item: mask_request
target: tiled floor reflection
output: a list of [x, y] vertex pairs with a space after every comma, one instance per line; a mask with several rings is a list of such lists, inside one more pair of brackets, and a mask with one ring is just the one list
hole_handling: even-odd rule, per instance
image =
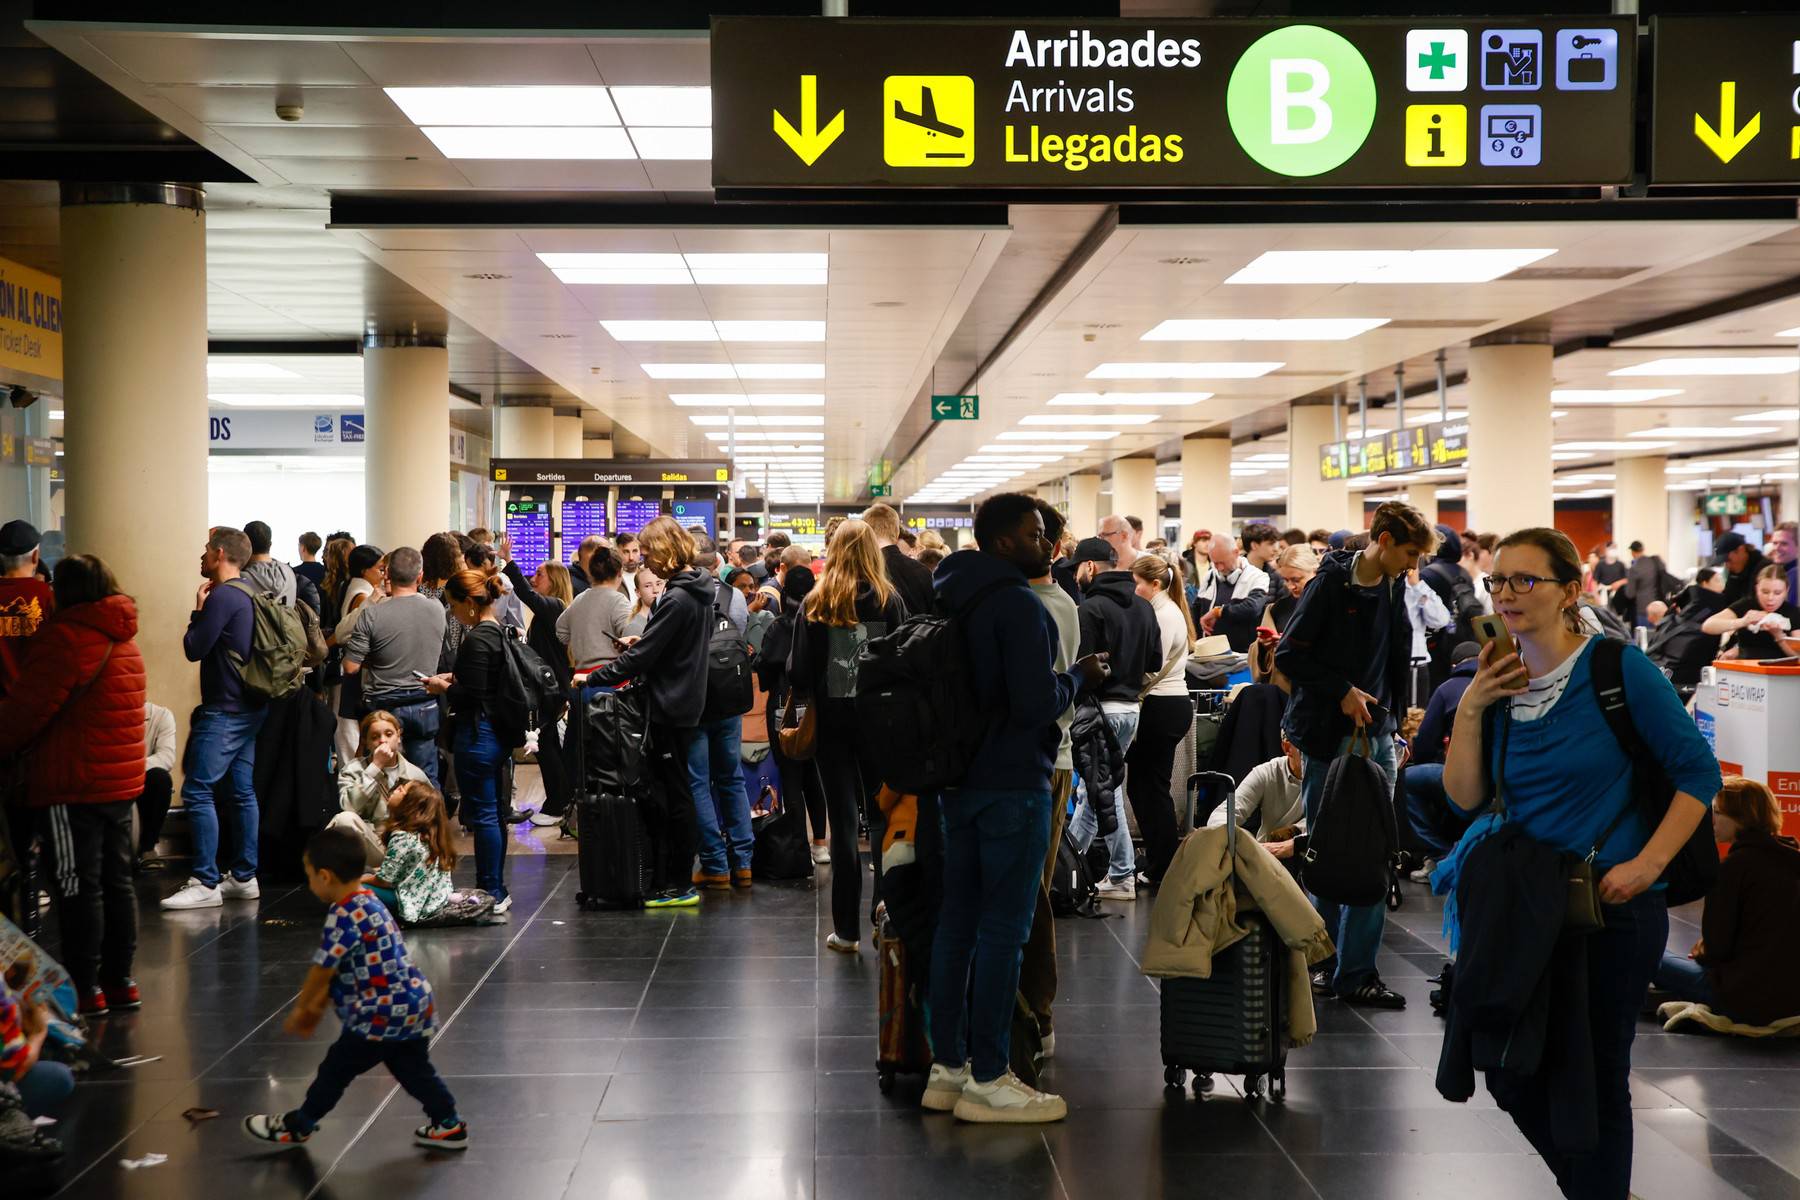
[[[642, 1200], [960, 1198], [1312, 1197], [1504, 1200], [1555, 1195], [1549, 1175], [1483, 1094], [1465, 1106], [1444, 1103], [1431, 1086], [1440, 1029], [1425, 1000], [1437, 963], [1438, 906], [1416, 888], [1389, 925], [1383, 973], [1412, 1003], [1403, 1014], [1322, 1008], [1319, 1041], [1291, 1055], [1287, 1105], [1245, 1104], [1226, 1079], [1206, 1102], [1165, 1094], [1156, 1042], [1156, 991], [1134, 968], [1150, 905], [1146, 899], [1112, 920], [1066, 922], [1058, 929], [1064, 976], [1057, 1057], [1045, 1079], [1071, 1102], [1070, 1120], [1045, 1129], [973, 1128], [916, 1109], [917, 1083], [882, 1096], [875, 1083], [876, 964], [870, 951], [853, 960], [822, 951], [829, 892], [786, 886], [707, 896], [702, 910], [651, 915], [577, 913], [573, 857], [541, 833], [514, 830], [508, 876], [517, 898], [510, 926], [409, 934], [414, 953], [438, 989], [445, 1027], [432, 1054], [474, 1128], [474, 1147], [462, 1157], [425, 1153], [409, 1143], [418, 1112], [384, 1075], [365, 1076], [306, 1148], [267, 1152], [241, 1138], [240, 1116], [295, 1104], [336, 1028], [331, 1021], [308, 1043], [278, 1028], [316, 938], [320, 909], [304, 891], [271, 889], [262, 900], [203, 913], [159, 914], [151, 900], [178, 880], [146, 881], [138, 975], [147, 997], [143, 1013], [108, 1020], [106, 1049], [161, 1060], [83, 1084], [57, 1131], [71, 1147], [62, 1195], [99, 1198], [320, 1197], [332, 1200]], [[1800, 1048], [1667, 1035], [1645, 1023], [1638, 1040], [1636, 1193], [1648, 1200], [1800, 1196]], [[221, 1110], [222, 1118], [190, 1128], [180, 1113], [196, 1104]], [[130, 1172], [119, 1161], [155, 1152], [167, 1163]], [[1678, 918], [1670, 944], [1689, 945], [1698, 931]]]

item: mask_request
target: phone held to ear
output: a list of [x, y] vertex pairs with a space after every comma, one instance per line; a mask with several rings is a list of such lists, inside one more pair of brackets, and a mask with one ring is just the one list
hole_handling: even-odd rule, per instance
[[1518, 653], [1517, 643], [1498, 614], [1484, 614], [1474, 618], [1472, 622], [1473, 629], [1479, 642], [1484, 646], [1492, 643], [1497, 646], [1489, 661]]

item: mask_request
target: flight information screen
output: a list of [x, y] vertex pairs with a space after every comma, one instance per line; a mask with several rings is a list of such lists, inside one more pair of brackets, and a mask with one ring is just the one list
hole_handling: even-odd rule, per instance
[[511, 546], [512, 559], [526, 576], [534, 574], [540, 565], [550, 557], [551, 535], [551, 522], [548, 501], [510, 501], [506, 503], [505, 523]]
[[697, 525], [704, 527], [709, 536], [716, 536], [717, 507], [713, 501], [675, 500], [671, 504], [671, 514], [684, 529], [689, 529]]
[[637, 534], [651, 521], [661, 515], [661, 500], [626, 500], [620, 499], [615, 506], [615, 518], [618, 532]]
[[560, 510], [562, 562], [566, 565], [572, 562], [583, 540], [591, 536], [604, 536], [607, 532], [604, 500], [565, 500]]

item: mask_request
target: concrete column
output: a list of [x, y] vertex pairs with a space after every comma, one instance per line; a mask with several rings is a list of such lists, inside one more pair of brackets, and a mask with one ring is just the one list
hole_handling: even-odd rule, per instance
[[364, 386], [367, 435], [365, 489], [370, 542], [386, 551], [403, 545], [421, 547], [428, 537], [452, 524], [449, 508], [449, 463], [448, 352], [442, 344], [421, 344], [428, 339], [412, 334], [391, 336], [368, 335], [364, 350]]
[[1144, 541], [1158, 536], [1160, 501], [1155, 484], [1156, 462], [1153, 457], [1115, 459], [1112, 465], [1112, 514], [1137, 516], [1144, 524]]
[[[1289, 435], [1289, 474], [1288, 515], [1293, 525], [1307, 529], [1323, 528], [1334, 531], [1344, 526], [1346, 515], [1361, 498], [1352, 494], [1343, 480], [1325, 481], [1320, 479], [1320, 447], [1337, 440], [1331, 407], [1324, 405], [1295, 405], [1290, 408]], [[1361, 529], [1360, 514], [1350, 527]]]
[[1078, 540], [1096, 535], [1099, 521], [1099, 493], [1100, 477], [1095, 474], [1079, 474], [1068, 477], [1068, 530]]
[[496, 409], [496, 457], [510, 459], [547, 459], [557, 457], [553, 408], [543, 405], [503, 405]]
[[188, 715], [199, 699], [197, 668], [186, 660], [181, 643], [200, 583], [198, 563], [207, 539], [207, 332], [204, 192], [184, 185], [66, 184], [62, 188], [60, 238], [64, 287], [66, 507], [69, 552], [97, 554], [112, 568], [122, 588], [136, 599], [140, 624], [136, 642], [144, 658], [149, 697], [174, 711], [183, 737]]
[[1230, 528], [1232, 479], [1230, 473], [1231, 443], [1227, 437], [1189, 437], [1181, 442], [1181, 520], [1180, 543], [1184, 548], [1197, 530], [1223, 531]]
[[1546, 344], [1493, 344], [1472, 347], [1468, 356], [1469, 467], [1467, 508], [1469, 527], [1504, 535], [1521, 528], [1553, 526], [1552, 455], [1554, 436], [1550, 396], [1553, 361], [1552, 348]]
[[1699, 492], [1685, 491], [1666, 492], [1666, 528], [1668, 532], [1668, 545], [1663, 559], [1670, 572], [1681, 573], [1699, 566]]
[[585, 438], [582, 444], [582, 457], [589, 459], [611, 459], [613, 455], [613, 443], [611, 438]]
[[582, 417], [578, 410], [563, 411], [553, 410], [553, 457], [560, 459], [578, 459], [583, 457], [583, 432]]
[[1666, 564], [1670, 550], [1668, 494], [1665, 489], [1666, 457], [1661, 455], [1617, 459], [1614, 468], [1615, 475], [1612, 529], [1613, 539], [1621, 547], [1621, 558], [1625, 558], [1624, 549], [1633, 540], [1642, 540], [1647, 553], [1663, 557]]
[[1408, 503], [1423, 514], [1429, 523], [1438, 523], [1438, 488], [1434, 483], [1413, 482], [1408, 484], [1406, 498]]

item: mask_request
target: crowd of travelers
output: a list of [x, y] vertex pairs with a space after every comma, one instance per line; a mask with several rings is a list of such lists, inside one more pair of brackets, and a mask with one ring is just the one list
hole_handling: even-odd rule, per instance
[[[1485, 535], [1434, 524], [1402, 502], [1381, 504], [1367, 530], [1199, 530], [1179, 549], [1128, 515], [1107, 515], [1088, 537], [1042, 499], [1005, 493], [981, 504], [967, 548], [906, 525], [885, 503], [829, 525], [823, 547], [720, 539], [664, 515], [634, 534], [586, 538], [569, 559], [522, 570], [505, 536], [479, 529], [383, 550], [344, 533], [303, 535], [295, 566], [276, 559], [265, 523], [207, 530], [184, 648], [201, 691], [180, 750], [173, 713], [150, 700], [132, 599], [99, 558], [73, 553], [45, 570], [36, 529], [19, 520], [0, 527], [0, 755], [20, 768], [7, 802], [9, 852], [28, 864], [40, 845], [67, 972], [86, 1018], [145, 1003], [133, 978], [139, 873], [156, 866], [179, 760], [189, 873], [163, 910], [207, 909], [260, 896], [258, 750], [266, 722], [298, 688], [326, 714], [320, 768], [335, 774], [336, 813], [304, 838], [306, 884], [329, 909], [323, 942], [286, 1028], [307, 1035], [334, 1003], [345, 1026], [300, 1109], [248, 1118], [244, 1132], [265, 1143], [302, 1143], [357, 1075], [384, 1064], [427, 1111], [420, 1144], [457, 1150], [470, 1134], [428, 1056], [432, 994], [401, 934], [477, 897], [490, 920], [507, 916], [506, 826], [568, 827], [581, 790], [576, 747], [593, 697], [624, 689], [643, 699], [650, 754], [677, 773], [680, 795], [647, 820], [651, 908], [700, 907], [703, 892], [752, 888], [756, 837], [744, 768], [746, 742], [765, 742], [779, 793], [805, 814], [812, 865], [831, 869], [828, 951], [853, 956], [880, 926], [894, 761], [860, 715], [858, 670], [872, 648], [947, 617], [975, 713], [968, 758], [938, 793], [943, 878], [929, 963], [927, 1107], [977, 1122], [1056, 1121], [1068, 1106], [1014, 1071], [1011, 1040], [1021, 1002], [1054, 1058], [1054, 877], [1063, 847], [1096, 864], [1093, 897], [1119, 904], [1156, 891], [1179, 851], [1187, 817], [1175, 761], [1195, 736], [1194, 663], [1223, 660], [1270, 714], [1228, 797], [1199, 826], [1232, 818], [1305, 885], [1347, 757], [1396, 798], [1400, 840], [1422, 847], [1414, 879], [1443, 895], [1456, 958], [1438, 1087], [1453, 1100], [1468, 1097], [1476, 1069], [1570, 1196], [1621, 1196], [1631, 1167], [1630, 1051], [1650, 986], [1756, 1024], [1800, 1014], [1800, 980], [1779, 948], [1800, 911], [1800, 855], [1765, 787], [1721, 772], [1683, 703], [1679, 674], [1642, 648], [1681, 626], [1717, 657], [1779, 658], [1796, 619], [1794, 526], [1776, 529], [1767, 559], [1735, 532], [1717, 539], [1718, 562], [1684, 582], [1634, 541], [1624, 562], [1609, 542], [1585, 555], [1550, 528]], [[1345, 903], [1311, 896], [1334, 952], [1309, 972], [1317, 1002], [1395, 1009], [1408, 1002], [1379, 973], [1388, 902]], [[0, 1085], [33, 1114], [52, 1108], [71, 1083], [43, 1053], [44, 1013], [0, 986]], [[1494, 1049], [1492, 1013], [1465, 998], [1523, 976], [1553, 980], [1550, 1004], [1580, 1029], [1578, 1066], [1544, 1051], [1543, 1002], [1508, 1016], [1537, 1039], [1531, 1071]], [[1669, 954], [1665, 880], [1706, 820], [1730, 848], [1690, 956]], [[1585, 877], [1604, 917], [1570, 952], [1561, 885]], [[722, 701], [714, 668], [735, 644], [754, 674], [753, 704]], [[519, 754], [535, 758], [544, 796], [537, 811], [514, 805]], [[518, 663], [544, 666], [543, 691], [575, 703], [521, 704]], [[458, 823], [470, 838], [473, 891], [457, 890]], [[1654, 813], [1638, 801], [1651, 776], [1669, 793]], [[385, 948], [378, 964], [350, 952], [373, 938]], [[1568, 1126], [1572, 1069], [1582, 1131]]]

